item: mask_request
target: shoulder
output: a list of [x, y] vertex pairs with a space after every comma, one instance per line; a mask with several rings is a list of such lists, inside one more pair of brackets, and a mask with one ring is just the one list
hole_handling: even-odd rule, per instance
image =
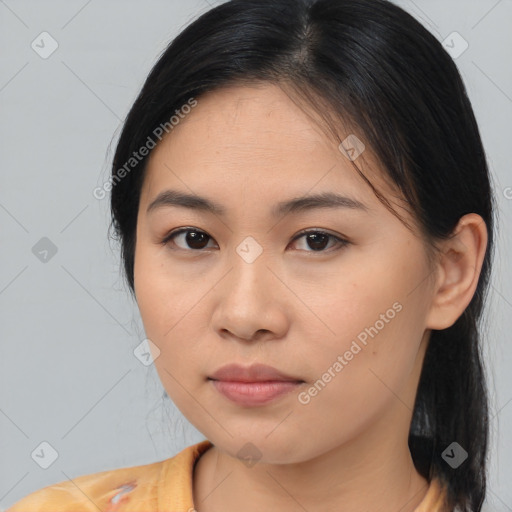
[[186, 448], [173, 457], [158, 462], [110, 470], [84, 475], [48, 486], [32, 492], [8, 508], [6, 512], [99, 512], [120, 512], [126, 510], [134, 511], [141, 510], [159, 510], [159, 501], [165, 496], [183, 492], [180, 486], [190, 482], [194, 462], [209, 446], [208, 442], [204, 441]]
[[439, 477], [433, 477], [430, 483], [426, 495], [414, 512], [455, 512], [449, 508], [447, 503], [448, 491], [448, 484]]
[[90, 512], [117, 510], [111, 506], [116, 504], [129, 492], [133, 497], [142, 498], [146, 501], [151, 501], [152, 490], [156, 484], [165, 461], [154, 463], [117, 469], [84, 475], [48, 486], [33, 492], [20, 500], [7, 510], [7, 512], [56, 512], [61, 511]]

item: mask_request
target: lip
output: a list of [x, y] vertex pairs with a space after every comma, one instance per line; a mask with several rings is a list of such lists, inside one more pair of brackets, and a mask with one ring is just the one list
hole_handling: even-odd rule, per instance
[[220, 368], [212, 374], [209, 378], [214, 380], [225, 381], [250, 382], [284, 381], [295, 382], [305, 382], [298, 377], [297, 377], [286, 374], [270, 366], [262, 364], [256, 364], [246, 367], [236, 364], [229, 364]]
[[301, 379], [284, 373], [272, 367], [265, 365], [257, 364], [247, 367], [234, 364], [230, 364], [220, 368], [208, 378], [212, 383], [216, 390], [232, 401], [242, 406], [256, 406], [266, 404], [296, 389], [305, 382]]

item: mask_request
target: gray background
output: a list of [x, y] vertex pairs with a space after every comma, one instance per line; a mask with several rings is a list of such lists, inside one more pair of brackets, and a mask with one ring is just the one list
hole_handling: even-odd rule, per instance
[[[91, 191], [106, 181], [119, 127], [150, 69], [167, 43], [190, 21], [211, 7], [205, 0], [128, 2], [88, 0], [56, 1], [0, 0], [0, 151], [1, 158], [0, 219], [1, 226], [0, 275], [0, 507], [6, 508], [35, 489], [84, 474], [163, 460], [203, 438], [162, 395], [163, 389], [152, 365], [146, 367], [132, 353], [145, 337], [138, 313], [121, 278], [117, 245], [107, 239], [109, 199], [96, 200]], [[496, 190], [500, 228], [493, 281], [487, 311], [485, 356], [489, 374], [492, 424], [490, 478], [486, 510], [512, 511], [512, 442], [511, 342], [512, 297], [510, 268], [512, 203], [512, 176], [509, 158], [512, 114], [512, 0], [403, 0], [396, 1], [443, 41], [456, 30], [469, 44], [467, 50], [455, 59], [465, 81], [480, 126]], [[40, 34], [46, 30], [59, 43], [56, 52], [44, 59], [31, 47], [32, 41], [42, 46]], [[46, 470], [52, 451], [40, 443], [48, 442], [59, 456]], [[45, 236], [58, 251], [37, 254], [50, 246]], [[40, 52], [52, 49], [47, 38]]]

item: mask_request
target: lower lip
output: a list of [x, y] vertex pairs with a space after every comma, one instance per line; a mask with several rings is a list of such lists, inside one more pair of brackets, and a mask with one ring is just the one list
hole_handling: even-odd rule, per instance
[[232, 401], [243, 406], [255, 406], [268, 403], [298, 388], [301, 383], [293, 381], [276, 381], [254, 382], [226, 381], [219, 381], [210, 379], [216, 389], [222, 394]]

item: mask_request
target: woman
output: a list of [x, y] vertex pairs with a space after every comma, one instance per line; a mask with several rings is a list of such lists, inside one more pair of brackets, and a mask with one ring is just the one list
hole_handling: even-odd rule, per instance
[[165, 390], [181, 411], [206, 439], [171, 458], [154, 463], [87, 475], [36, 491], [14, 505], [9, 511], [141, 511], [328, 510], [392, 512], [480, 511], [485, 496], [488, 423], [487, 389], [481, 362], [478, 325], [490, 276], [493, 241], [493, 199], [485, 156], [473, 111], [457, 68], [439, 42], [410, 15], [385, 0], [232, 0], [213, 9], [188, 26], [167, 48], [149, 75], [126, 120], [114, 157], [111, 180], [112, 226], [120, 241], [125, 275], [140, 311], [152, 356]]

